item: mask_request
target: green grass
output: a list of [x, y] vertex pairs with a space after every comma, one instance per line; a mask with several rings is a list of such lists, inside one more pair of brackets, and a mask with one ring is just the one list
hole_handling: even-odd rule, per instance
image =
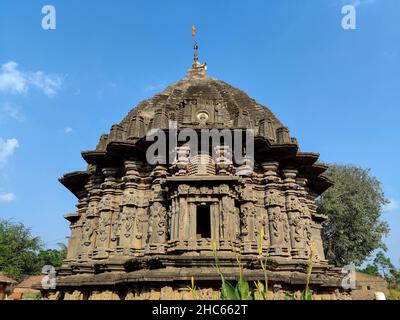
[[389, 289], [389, 295], [388, 300], [400, 300], [400, 290], [393, 289]]

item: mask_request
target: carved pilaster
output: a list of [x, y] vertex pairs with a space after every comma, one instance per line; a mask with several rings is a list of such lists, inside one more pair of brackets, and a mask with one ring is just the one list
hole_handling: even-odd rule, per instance
[[150, 207], [149, 227], [148, 232], [149, 241], [148, 248], [148, 253], [164, 253], [167, 239], [167, 211], [164, 205], [160, 202], [154, 202]]
[[240, 190], [240, 202], [241, 200], [240, 209], [241, 229], [242, 243], [242, 247], [243, 253], [257, 253], [257, 236], [259, 232], [257, 229], [258, 226], [257, 221], [255, 204], [256, 200], [253, 189], [252, 181], [249, 177], [243, 181], [243, 184]]
[[290, 253], [290, 249], [288, 233], [288, 225], [286, 215], [284, 211], [284, 198], [281, 191], [281, 180], [277, 174], [279, 165], [277, 162], [263, 162], [262, 166], [264, 170], [264, 177], [266, 185], [265, 190], [265, 206], [268, 213], [270, 246], [269, 251], [270, 256], [288, 256]]
[[291, 254], [293, 258], [298, 258], [302, 259], [307, 258], [308, 254], [304, 235], [307, 233], [306, 225], [304, 217], [302, 215], [303, 209], [303, 205], [299, 199], [299, 187], [296, 182], [297, 170], [289, 169], [283, 170], [284, 182], [283, 186], [284, 186], [286, 201], [286, 209], [287, 215], [289, 222], [290, 228]]

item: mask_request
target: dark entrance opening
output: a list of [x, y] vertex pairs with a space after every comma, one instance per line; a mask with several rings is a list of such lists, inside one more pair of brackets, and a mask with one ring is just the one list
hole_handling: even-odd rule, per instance
[[211, 238], [211, 233], [210, 212], [210, 206], [208, 205], [198, 205], [196, 208], [196, 230], [197, 238]]

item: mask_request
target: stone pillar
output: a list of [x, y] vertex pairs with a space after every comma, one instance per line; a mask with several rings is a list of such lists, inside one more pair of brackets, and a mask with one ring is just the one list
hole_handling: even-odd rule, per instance
[[286, 201], [286, 210], [290, 226], [291, 252], [292, 257], [295, 258], [304, 259], [308, 257], [306, 245], [305, 228], [305, 223], [301, 213], [302, 213], [302, 205], [298, 197], [298, 191], [299, 187], [296, 183], [297, 170], [291, 169], [283, 169], [284, 182], [284, 186]]
[[[228, 194], [221, 193], [220, 210], [220, 228], [219, 236], [221, 239], [234, 241], [240, 239], [240, 215], [236, 214], [234, 198], [233, 198]], [[229, 191], [229, 186], [226, 186], [228, 189]]]
[[114, 227], [118, 220], [119, 210], [117, 194], [117, 175], [119, 171], [117, 168], [106, 168], [102, 169], [105, 179], [102, 185], [103, 191], [103, 196], [99, 205], [99, 220], [96, 239], [96, 247], [93, 258], [100, 259], [108, 258], [109, 254], [114, 251], [116, 244], [116, 235], [115, 237], [116, 229]]
[[268, 213], [270, 246], [269, 247], [269, 256], [290, 256], [290, 248], [287, 219], [283, 211], [284, 207], [284, 198], [281, 191], [281, 180], [277, 173], [279, 165], [279, 162], [265, 162], [261, 164], [264, 169], [264, 177], [266, 185], [265, 203], [266, 209]]
[[138, 185], [141, 181], [140, 170], [142, 170], [143, 165], [142, 161], [128, 160], [124, 162], [125, 174], [122, 179], [124, 182], [124, 190], [120, 202], [120, 210], [119, 219], [115, 221], [114, 228], [118, 244], [117, 248], [117, 252], [126, 255], [136, 255], [136, 249], [141, 254], [141, 238], [137, 240], [137, 229], [136, 227], [138, 214], [137, 213], [139, 204], [143, 202], [141, 199], [141, 194], [138, 190]]
[[[304, 237], [306, 253], [307, 257], [309, 256], [311, 251], [311, 247], [316, 245], [312, 238], [312, 221], [311, 212], [309, 206], [309, 201], [307, 197], [308, 193], [306, 189], [307, 183], [307, 178], [297, 177], [296, 182], [298, 186], [298, 198], [300, 203], [301, 217], [303, 221], [304, 225], [304, 233], [303, 237]], [[315, 254], [314, 260], [319, 259], [319, 254]]]
[[81, 246], [79, 254], [80, 260], [81, 258], [84, 262], [92, 257], [93, 251], [95, 249], [97, 232], [99, 215], [99, 203], [101, 199], [102, 194], [102, 190], [100, 189], [100, 185], [103, 180], [103, 176], [98, 173], [92, 176], [86, 188], [88, 192], [88, 203], [86, 211], [82, 215], [80, 222], [81, 236]]
[[192, 202], [191, 202], [187, 204], [188, 208], [189, 218], [189, 225], [187, 226], [189, 234], [189, 240], [196, 241], [197, 239], [196, 229], [197, 227], [197, 211], [196, 204]]
[[256, 199], [255, 199], [250, 178], [248, 178], [243, 181], [244, 186], [241, 191], [241, 199], [242, 203], [240, 206], [241, 221], [241, 225], [242, 243], [243, 253], [257, 253], [257, 242], [256, 238], [259, 231], [255, 229], [257, 228], [256, 218], [256, 212], [255, 205]]
[[167, 211], [163, 204], [157, 201], [152, 204], [150, 208], [149, 229], [148, 228], [149, 238], [149, 253], [164, 253], [166, 245], [167, 223]]
[[153, 179], [151, 183], [152, 195], [151, 205], [149, 209], [149, 222], [148, 237], [149, 241], [148, 246], [148, 252], [160, 254], [165, 253], [169, 227], [169, 218], [168, 211], [165, 205], [166, 197], [164, 186], [166, 181], [167, 171], [167, 166], [158, 163], [153, 169], [151, 176]]
[[135, 219], [136, 207], [132, 206], [128, 204], [124, 204], [121, 209], [121, 213], [119, 218], [117, 232], [117, 237], [118, 241], [117, 252], [126, 255], [130, 255], [130, 250], [133, 246], [134, 231]]
[[179, 210], [178, 198], [175, 193], [171, 200], [171, 215], [170, 234], [170, 239], [171, 241], [175, 241], [178, 240], [178, 227], [179, 223], [178, 222]]
[[189, 186], [185, 184], [182, 184], [178, 186], [178, 206], [179, 204], [178, 211], [178, 239], [181, 240], [188, 240], [190, 236], [189, 233], [190, 229], [189, 224], [189, 216], [190, 214], [194, 215], [194, 212], [188, 212], [187, 193], [188, 195]]
[[70, 226], [71, 234], [68, 241], [67, 258], [63, 261], [68, 262], [74, 262], [78, 260], [79, 251], [80, 247], [80, 241], [82, 234], [82, 228], [81, 217], [85, 215], [88, 205], [88, 199], [86, 196], [82, 196], [79, 200], [77, 206], [77, 212], [67, 218], [68, 221], [70, 221]]
[[97, 231], [98, 225], [98, 221], [97, 217], [87, 217], [83, 219], [82, 224], [82, 245], [80, 253], [80, 258], [84, 261], [89, 259], [92, 255], [92, 253], [95, 247], [96, 241]]
[[67, 256], [65, 260], [65, 262], [75, 262], [78, 258], [80, 243], [82, 225], [79, 220], [71, 222], [70, 226], [71, 234], [69, 238], [68, 245]]

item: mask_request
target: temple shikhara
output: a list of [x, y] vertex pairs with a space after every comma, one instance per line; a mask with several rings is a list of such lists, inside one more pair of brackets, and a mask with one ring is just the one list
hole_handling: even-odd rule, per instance
[[[330, 265], [325, 258], [321, 236], [322, 224], [327, 217], [318, 212], [315, 199], [333, 184], [323, 175], [327, 168], [318, 162], [319, 154], [310, 152], [302, 152], [295, 138], [291, 136], [288, 128], [269, 110], [235, 87], [207, 75], [206, 64], [198, 63], [196, 43], [194, 62], [184, 78], [147, 100], [140, 103], [118, 124], [113, 125], [109, 133], [101, 136], [95, 150], [82, 152], [82, 157], [88, 164], [87, 169], [66, 174], [60, 179], [61, 183], [77, 197], [76, 211], [65, 215], [70, 224], [68, 256], [58, 271], [56, 289], [46, 291], [49, 298], [70, 299], [191, 299], [190, 280], [194, 277], [200, 298], [211, 299], [218, 297], [221, 284], [220, 278], [214, 267], [213, 242], [216, 247], [221, 269], [226, 279], [233, 282], [238, 279], [238, 256], [243, 267], [245, 279], [251, 282], [264, 279], [259, 259], [260, 248], [268, 258], [269, 289], [272, 297], [304, 290], [311, 249], [314, 257], [310, 286], [315, 293], [339, 300], [346, 294], [341, 287], [341, 270]], [[227, 132], [253, 130], [254, 159], [240, 163], [228, 157], [234, 151], [224, 144], [194, 154], [184, 142], [177, 142], [175, 160], [150, 164], [145, 155], [154, 142], [146, 140], [146, 134], [152, 130], [162, 130], [168, 135], [172, 128], [178, 132], [189, 128], [197, 134], [200, 143], [202, 129], [215, 129]], [[246, 160], [246, 148], [242, 148]], [[167, 154], [172, 150], [168, 145]]]

